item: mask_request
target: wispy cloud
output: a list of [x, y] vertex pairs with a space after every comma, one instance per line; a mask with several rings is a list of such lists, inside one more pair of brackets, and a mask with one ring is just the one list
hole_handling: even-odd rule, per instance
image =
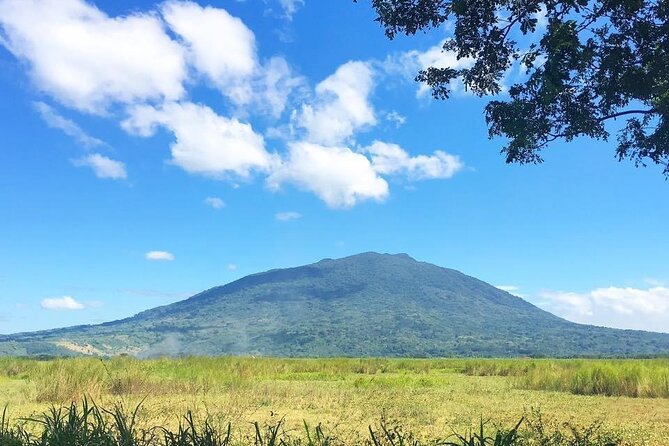
[[171, 261], [175, 260], [175, 256], [171, 252], [163, 251], [150, 251], [145, 254], [145, 259], [152, 261]]
[[60, 130], [67, 135], [73, 138], [82, 145], [87, 148], [92, 148], [107, 145], [101, 140], [89, 135], [77, 124], [73, 121], [64, 117], [58, 113], [50, 106], [43, 102], [35, 102], [34, 105], [39, 114], [49, 127]]
[[644, 282], [652, 287], [663, 287], [667, 285], [664, 281], [654, 278], [649, 277], [644, 279]]
[[495, 287], [501, 290], [522, 298], [525, 297], [523, 294], [519, 293], [520, 289], [520, 287], [513, 285], [495, 285]]
[[63, 310], [67, 311], [78, 310], [83, 310], [85, 307], [85, 305], [79, 302], [70, 296], [65, 296], [57, 298], [46, 298], [42, 300], [40, 304], [43, 309], [50, 310]]
[[305, 0], [278, 0], [284, 12], [285, 16], [288, 20], [292, 20], [293, 15], [297, 12], [297, 10], [305, 4]]
[[[413, 81], [418, 71], [426, 69], [430, 67], [459, 69], [466, 68], [470, 68], [474, 65], [475, 60], [471, 58], [458, 58], [455, 52], [451, 51], [444, 51], [443, 47], [447, 40], [442, 40], [441, 42], [423, 51], [419, 50], [413, 50], [388, 57], [386, 61], [382, 63], [382, 67], [385, 72], [392, 75], [399, 75], [404, 77], [405, 79]], [[416, 94], [418, 98], [427, 96], [430, 91], [430, 87], [424, 83], [420, 83]], [[461, 81], [457, 80], [452, 80], [450, 87], [452, 91], [457, 92], [464, 93], [464, 87]]]
[[226, 205], [224, 201], [220, 198], [216, 197], [207, 197], [204, 201], [206, 205], [207, 205], [214, 209], [218, 210], [224, 208]]
[[407, 122], [407, 118], [396, 111], [391, 111], [385, 115], [386, 120], [387, 120], [394, 123], [396, 127], [400, 127], [406, 123]]
[[103, 179], [111, 179], [118, 180], [127, 178], [127, 172], [124, 163], [116, 160], [114, 160], [100, 154], [92, 154], [72, 161], [73, 164], [78, 167], [87, 167], [91, 168], [97, 177]]
[[288, 211], [284, 212], [280, 212], [274, 215], [276, 220], [284, 222], [296, 220], [302, 218], [302, 214], [292, 211]]

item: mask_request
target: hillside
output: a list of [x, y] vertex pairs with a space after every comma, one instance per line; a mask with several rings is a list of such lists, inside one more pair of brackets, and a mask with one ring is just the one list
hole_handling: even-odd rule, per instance
[[336, 260], [326, 259], [310, 265], [255, 274], [223, 286], [212, 288], [183, 301], [146, 311], [129, 318], [103, 324], [5, 336], [0, 336], [0, 355], [91, 354], [110, 355], [124, 353], [145, 357], [165, 354], [299, 356], [408, 356], [417, 357], [450, 356], [619, 356], [669, 354], [669, 334], [602, 328], [571, 323], [542, 310], [519, 298], [457, 271], [417, 261], [404, 254], [396, 255], [366, 253]]

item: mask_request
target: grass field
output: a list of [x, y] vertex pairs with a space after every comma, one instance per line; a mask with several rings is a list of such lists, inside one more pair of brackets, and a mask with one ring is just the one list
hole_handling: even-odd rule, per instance
[[34, 417], [53, 406], [67, 405], [86, 396], [101, 406], [110, 408], [119, 403], [131, 409], [143, 400], [138, 419], [142, 426], [165, 426], [175, 430], [189, 409], [201, 419], [207, 415], [221, 425], [230, 422], [235, 428], [235, 438], [253, 435], [253, 421], [270, 427], [283, 418], [285, 430], [303, 432], [304, 423], [314, 427], [320, 423], [335, 437], [349, 444], [369, 441], [368, 425], [379, 427], [382, 418], [423, 440], [448, 437], [453, 431], [464, 432], [487, 419], [489, 426], [513, 427], [523, 415], [535, 421], [538, 411], [550, 427], [570, 431], [569, 425], [584, 427], [601, 421], [601, 430], [618, 435], [626, 444], [669, 445], [669, 360], [494, 360], [316, 359], [200, 358], [137, 360], [131, 358], [99, 359], [68, 359], [44, 361], [4, 358], [0, 362], [0, 404], [6, 404], [13, 424], [23, 417]]

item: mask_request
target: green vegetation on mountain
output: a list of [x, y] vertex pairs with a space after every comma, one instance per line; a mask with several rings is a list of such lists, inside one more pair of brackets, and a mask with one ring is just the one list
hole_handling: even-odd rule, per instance
[[251, 275], [226, 285], [210, 289], [186, 300], [140, 313], [133, 317], [108, 323], [0, 337], [0, 355], [126, 354], [143, 357], [162, 355], [247, 355], [270, 356], [349, 356], [432, 357], [455, 356], [498, 357], [527, 356], [627, 356], [669, 354], [669, 334], [602, 328], [571, 323], [544, 311], [519, 298], [457, 271], [414, 260], [410, 256], [366, 253], [336, 260], [326, 259], [314, 264]]

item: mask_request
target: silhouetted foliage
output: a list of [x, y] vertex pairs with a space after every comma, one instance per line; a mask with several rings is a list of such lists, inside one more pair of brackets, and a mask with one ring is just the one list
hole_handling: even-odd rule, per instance
[[449, 23], [453, 26], [453, 36], [445, 42], [443, 49], [454, 53], [459, 58], [472, 58], [475, 62], [468, 68], [430, 67], [418, 73], [416, 80], [430, 85], [434, 98], [448, 99], [453, 79], [460, 79], [468, 90], [480, 96], [496, 95], [502, 91], [502, 78], [517, 60], [526, 68], [526, 80], [509, 87], [509, 100], [494, 99], [486, 106], [486, 117], [490, 136], [505, 136], [510, 140], [502, 150], [508, 163], [537, 163], [542, 161], [540, 151], [555, 139], [569, 140], [579, 136], [607, 140], [610, 136], [605, 124], [610, 120], [625, 119], [626, 123], [618, 133], [617, 158], [632, 160], [638, 166], [650, 162], [663, 165], [665, 176], [669, 176], [669, 11], [668, 0], [371, 0], [388, 38], [392, 39], [398, 34], [410, 35]]

